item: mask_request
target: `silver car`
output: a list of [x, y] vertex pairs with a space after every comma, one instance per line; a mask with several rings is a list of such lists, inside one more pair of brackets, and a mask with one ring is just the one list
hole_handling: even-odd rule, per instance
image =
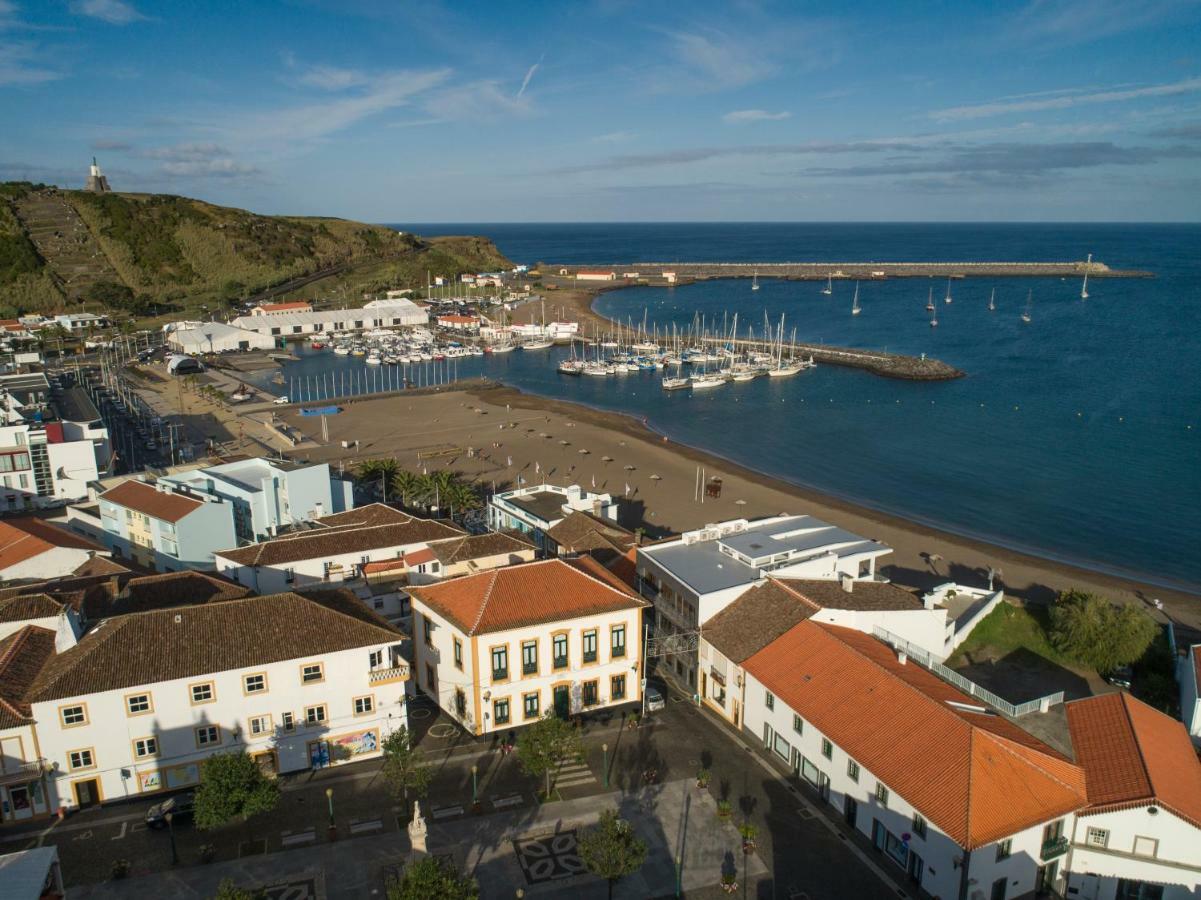
[[665, 709], [665, 701], [661, 692], [655, 686], [647, 686], [645, 693], [646, 707], [647, 711], [655, 711]]

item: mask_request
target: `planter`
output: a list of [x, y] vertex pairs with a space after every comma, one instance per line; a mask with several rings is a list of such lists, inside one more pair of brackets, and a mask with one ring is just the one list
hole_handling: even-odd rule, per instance
[[723, 878], [721, 883], [721, 887], [724, 892], [728, 894], [733, 894], [737, 892], [739, 887], [737, 881], [728, 881]]
[[744, 855], [750, 855], [754, 853], [756, 846], [755, 841], [751, 840], [743, 840], [742, 848]]

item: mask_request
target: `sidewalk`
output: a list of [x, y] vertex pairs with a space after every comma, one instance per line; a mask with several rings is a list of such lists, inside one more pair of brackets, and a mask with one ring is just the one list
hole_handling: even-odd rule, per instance
[[[686, 891], [718, 884], [723, 869], [736, 871], [740, 882], [766, 874], [766, 865], [756, 856], [743, 856], [736, 827], [716, 818], [716, 803], [689, 778], [627, 794], [615, 792], [537, 806], [514, 812], [464, 818], [444, 825], [430, 823], [428, 846], [433, 856], [452, 855], [456, 865], [479, 880], [482, 898], [512, 898], [519, 887], [530, 897], [570, 893], [583, 898], [606, 897], [607, 884], [585, 872], [575, 852], [575, 832], [594, 823], [603, 809], [617, 809], [648, 843], [649, 853], [641, 872], [618, 883], [614, 897], [631, 899], [675, 895], [676, 857], [681, 859], [681, 884]], [[135, 896], [193, 898], [211, 898], [221, 880], [230, 878], [240, 885], [278, 885], [288, 897], [337, 900], [380, 895], [387, 874], [402, 867], [410, 848], [406, 832], [396, 832], [202, 866], [191, 867], [120, 881], [74, 887], [71, 896], [99, 900]]]

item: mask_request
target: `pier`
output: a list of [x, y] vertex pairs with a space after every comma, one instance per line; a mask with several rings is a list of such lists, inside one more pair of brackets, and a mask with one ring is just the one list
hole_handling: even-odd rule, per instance
[[[924, 381], [942, 381], [963, 377], [965, 373], [942, 361], [924, 356], [917, 357], [878, 351], [861, 350], [817, 344], [784, 342], [784, 350], [795, 358], [812, 357], [815, 362], [863, 369], [882, 376], [907, 380]], [[732, 342], [725, 339], [713, 337], [704, 339], [709, 343], [724, 345], [761, 345], [762, 341], [749, 341], [741, 339]]]
[[[861, 280], [926, 277], [945, 278], [992, 277], [1082, 277], [1085, 273], [1094, 278], [1144, 278], [1155, 277], [1150, 271], [1112, 269], [1101, 261], [1078, 260], [1049, 262], [994, 261], [988, 262], [896, 262], [850, 261], [761, 263], [728, 262], [620, 263], [584, 266], [547, 264], [541, 267], [541, 275], [575, 279], [578, 271], [613, 270], [617, 284], [646, 281], [672, 283], [721, 278], [750, 278], [756, 274], [762, 278], [780, 278], [796, 280], [854, 279]], [[589, 280], [584, 283], [594, 286], [607, 284], [603, 281]]]

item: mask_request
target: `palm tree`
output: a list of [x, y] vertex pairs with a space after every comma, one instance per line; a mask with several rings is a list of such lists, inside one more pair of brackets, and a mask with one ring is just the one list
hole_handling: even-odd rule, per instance
[[456, 512], [460, 517], [465, 514], [482, 506], [482, 500], [475, 485], [465, 481], [458, 475], [443, 493], [442, 502], [450, 508], [450, 514], [453, 520], [456, 516]]
[[403, 469], [398, 469], [391, 479], [392, 490], [401, 497], [401, 506], [408, 506], [416, 501], [421, 488], [421, 477]]

